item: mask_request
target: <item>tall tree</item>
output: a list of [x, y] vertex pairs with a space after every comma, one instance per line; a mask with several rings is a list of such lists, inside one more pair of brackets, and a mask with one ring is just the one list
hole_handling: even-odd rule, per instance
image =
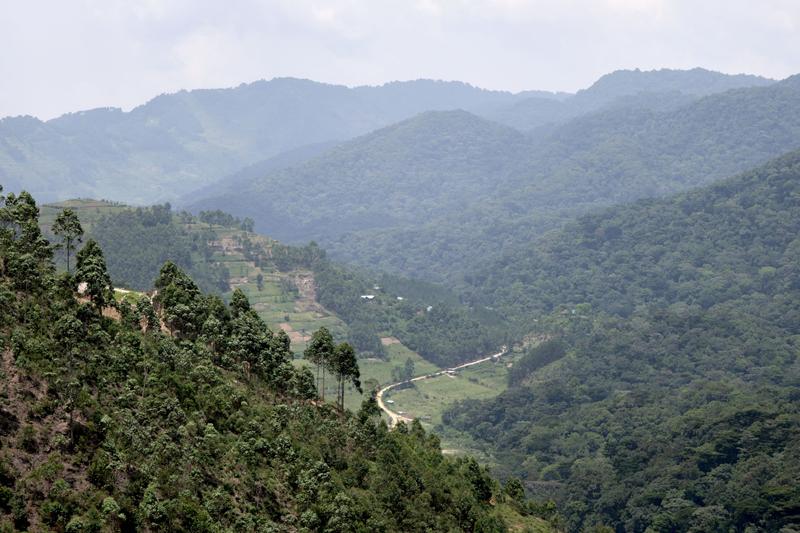
[[103, 253], [96, 241], [91, 238], [77, 254], [76, 279], [80, 285], [85, 283], [85, 292], [97, 309], [101, 310], [114, 301], [112, 282], [108, 273]]
[[336, 346], [333, 359], [332, 368], [338, 379], [337, 388], [337, 402], [342, 410], [344, 407], [344, 394], [346, 382], [350, 381], [357, 390], [361, 393], [360, 374], [355, 351], [352, 345], [345, 342]]
[[70, 252], [75, 249], [77, 243], [81, 242], [84, 231], [77, 215], [72, 209], [65, 208], [56, 218], [52, 228], [53, 233], [61, 238], [63, 242], [62, 246], [66, 250], [67, 272], [70, 273]]
[[[326, 367], [329, 367], [334, 359], [334, 355], [335, 347], [332, 335], [328, 329], [324, 326], [312, 334], [312, 337], [304, 353], [304, 357], [316, 365], [317, 369], [317, 385], [321, 392], [321, 396], [324, 401], [325, 387], [325, 373]], [[322, 372], [322, 377], [321, 386], [320, 388], [319, 379], [320, 369]]]

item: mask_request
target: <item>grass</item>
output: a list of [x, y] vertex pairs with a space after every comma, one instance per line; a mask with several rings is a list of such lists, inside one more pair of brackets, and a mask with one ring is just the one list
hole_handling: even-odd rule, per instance
[[393, 400], [392, 409], [403, 412], [405, 416], [419, 419], [425, 429], [435, 431], [440, 437], [443, 450], [447, 453], [473, 455], [483, 463], [491, 465], [496, 461], [484, 452], [468, 434], [446, 427], [442, 425], [442, 414], [447, 407], [456, 401], [468, 399], [487, 399], [495, 397], [507, 389], [508, 364], [512, 364], [519, 356], [516, 352], [503, 357], [500, 362], [488, 362], [461, 370], [454, 376], [443, 375], [430, 379], [417, 382], [414, 388], [390, 391], [384, 396], [388, 400]]
[[108, 214], [115, 213], [131, 208], [122, 204], [102, 200], [76, 199], [50, 204], [44, 204], [40, 206], [40, 226], [42, 226], [46, 236], [49, 238], [53, 236], [50, 230], [55, 219], [64, 208], [70, 208], [76, 212], [85, 231], [88, 233], [100, 218]]
[[554, 531], [553, 526], [543, 519], [538, 517], [530, 516], [523, 516], [516, 512], [506, 503], [501, 503], [496, 506], [496, 511], [504, 520], [508, 526], [509, 532], [550, 533]]
[[386, 398], [394, 400], [395, 409], [403, 412], [410, 417], [419, 418], [423, 425], [434, 427], [442, 424], [441, 415], [445, 407], [455, 401], [466, 399], [488, 399], [496, 396], [505, 390], [508, 370], [506, 366], [508, 359], [496, 363], [488, 362], [464, 369], [452, 376], [447, 374], [417, 382], [416, 387], [388, 392]]
[[141, 292], [125, 290], [121, 290], [115, 287], [114, 293], [115, 300], [119, 303], [125, 301], [133, 305], [137, 303], [142, 296], [145, 296], [145, 294]]

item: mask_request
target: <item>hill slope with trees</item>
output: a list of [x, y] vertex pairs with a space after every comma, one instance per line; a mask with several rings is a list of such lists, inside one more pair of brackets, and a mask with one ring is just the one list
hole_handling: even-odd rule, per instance
[[[429, 113], [351, 141], [297, 167], [264, 176], [225, 194], [204, 200], [197, 207], [218, 206], [248, 216], [283, 239], [305, 241], [316, 238], [337, 258], [385, 271], [457, 284], [463, 275], [579, 215], [597, 208], [647, 197], [662, 196], [701, 185], [764, 162], [798, 146], [800, 142], [800, 84], [795, 77], [768, 86], [730, 90], [666, 108], [613, 106], [568, 122], [549, 131], [528, 137], [463, 112]], [[297, 193], [303, 202], [287, 201]]]
[[173, 200], [262, 160], [309, 144], [346, 140], [428, 110], [491, 108], [520, 98], [508, 92], [482, 90], [462, 83], [424, 80], [391, 83], [380, 86], [351, 88], [297, 79], [283, 78], [256, 82], [229, 89], [204, 89], [161, 95], [127, 113], [111, 107], [68, 114], [45, 122], [32, 117], [11, 117], [0, 120], [0, 178], [10, 190], [26, 189], [47, 201], [79, 197], [103, 198], [141, 205]]
[[773, 531], [800, 526], [800, 494], [796, 481], [800, 475], [799, 316], [800, 152], [794, 152], [760, 168], [702, 189], [661, 200], [647, 200], [585, 217], [532, 248], [507, 257], [475, 281], [485, 297], [516, 322], [519, 332], [532, 332], [539, 339], [510, 374], [510, 389], [489, 402], [466, 402], [449, 409], [444, 421], [474, 435], [502, 457], [508, 471], [524, 477], [528, 487], [539, 494], [557, 494], [571, 531], [601, 523], [625, 531], [664, 530], [697, 531], [758, 530]]
[[119, 531], [142, 530], [187, 531], [367, 531], [504, 531], [510, 526], [548, 532], [549, 523], [532, 515], [546, 508], [525, 501], [518, 484], [502, 490], [474, 460], [443, 458], [436, 438], [416, 424], [390, 432], [378, 418], [372, 399], [355, 414], [316, 403], [313, 375], [292, 365], [286, 334], [270, 332], [240, 292], [229, 305], [204, 293], [172, 262], [161, 268], [152, 302], [146, 296], [132, 304], [114, 302], [102, 250], [90, 239], [78, 253], [74, 274], [56, 274], [51, 247], [39, 230], [38, 209], [30, 194], [0, 196], [0, 344], [2, 348], [0, 414], [0, 526], [5, 530]]

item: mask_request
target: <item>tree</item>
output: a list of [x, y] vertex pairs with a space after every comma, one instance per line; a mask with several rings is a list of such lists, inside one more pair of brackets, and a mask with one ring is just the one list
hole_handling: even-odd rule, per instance
[[[321, 392], [321, 396], [324, 401], [325, 384], [324, 383], [326, 367], [329, 367], [334, 359], [334, 353], [335, 347], [332, 335], [328, 329], [324, 326], [312, 334], [312, 337], [304, 353], [304, 357], [317, 366], [317, 385]], [[320, 388], [319, 380], [320, 368], [322, 371], [322, 379]]]
[[70, 273], [70, 251], [75, 249], [75, 244], [81, 242], [84, 231], [76, 214], [72, 209], [65, 208], [56, 218], [52, 228], [53, 233], [61, 238], [63, 242], [63, 247], [66, 252], [67, 268], [67, 272]]
[[342, 410], [344, 407], [344, 395], [346, 382], [350, 381], [361, 394], [360, 373], [354, 348], [348, 343], [344, 342], [335, 347], [334, 354], [331, 366], [332, 371], [336, 374], [338, 379], [337, 390], [337, 402]]
[[91, 300], [95, 307], [99, 310], [114, 302], [113, 288], [111, 280], [107, 270], [103, 253], [96, 241], [91, 238], [77, 254], [76, 279], [80, 285], [85, 283], [85, 293]]
[[236, 288], [233, 293], [230, 304], [231, 315], [236, 318], [250, 311], [251, 307], [248, 298], [240, 288]]
[[176, 265], [169, 260], [163, 265], [155, 282], [157, 293], [153, 302], [160, 307], [165, 325], [169, 328], [171, 332], [179, 337], [194, 340], [200, 331], [207, 317], [206, 302], [196, 284]]

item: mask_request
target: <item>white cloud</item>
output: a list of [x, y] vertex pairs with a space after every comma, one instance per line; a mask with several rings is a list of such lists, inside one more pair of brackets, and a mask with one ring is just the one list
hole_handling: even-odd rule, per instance
[[104, 105], [131, 107], [161, 92], [205, 86], [229, 86], [256, 79], [290, 75], [352, 85], [418, 78], [460, 79], [480, 86], [518, 90], [532, 88], [575, 90], [588, 85], [601, 74], [620, 68], [687, 68], [699, 66], [730, 72], [747, 71], [779, 78], [800, 71], [800, 3], [793, 0], [561, 0], [237, 0], [229, 2], [206, 0], [31, 0], [24, 2], [0, 1], [0, 116], [27, 113], [49, 118], [66, 111]]

